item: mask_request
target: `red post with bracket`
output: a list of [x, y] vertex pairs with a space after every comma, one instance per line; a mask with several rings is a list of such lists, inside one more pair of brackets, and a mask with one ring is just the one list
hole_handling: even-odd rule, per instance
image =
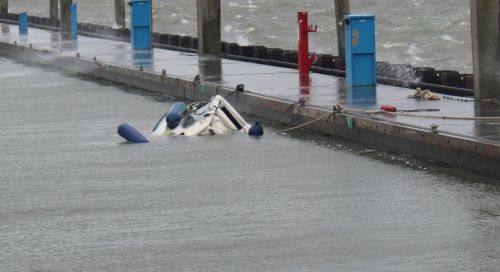
[[304, 75], [309, 74], [310, 68], [317, 58], [316, 53], [313, 53], [312, 56], [309, 56], [309, 39], [308, 37], [310, 32], [317, 32], [317, 25], [308, 25], [308, 13], [303, 11], [298, 13], [298, 29], [299, 27], [298, 34], [298, 52], [299, 74]]

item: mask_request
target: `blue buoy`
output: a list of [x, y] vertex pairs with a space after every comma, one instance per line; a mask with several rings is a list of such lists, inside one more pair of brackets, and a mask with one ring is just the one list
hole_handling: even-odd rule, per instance
[[248, 135], [253, 136], [262, 136], [264, 133], [262, 125], [261, 126], [260, 121], [256, 121], [254, 125], [253, 124], [249, 130]]
[[124, 123], [119, 126], [117, 131], [119, 135], [129, 142], [134, 143], [148, 143], [149, 141], [137, 130], [131, 126], [125, 123]]
[[181, 102], [176, 102], [171, 108], [168, 112], [166, 116], [166, 120], [168, 128], [172, 129], [176, 128], [179, 124], [182, 118], [184, 113], [187, 109], [187, 105], [185, 103]]

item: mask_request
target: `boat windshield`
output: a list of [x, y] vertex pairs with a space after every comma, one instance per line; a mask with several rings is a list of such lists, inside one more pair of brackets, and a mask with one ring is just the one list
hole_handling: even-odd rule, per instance
[[188, 115], [185, 120], [183, 124], [183, 128], [188, 128], [192, 126], [196, 121], [196, 120], [192, 115]]

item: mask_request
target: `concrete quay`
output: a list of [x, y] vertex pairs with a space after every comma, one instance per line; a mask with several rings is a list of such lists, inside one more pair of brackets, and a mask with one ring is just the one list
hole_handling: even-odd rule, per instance
[[[150, 52], [142, 51], [134, 52], [126, 42], [79, 36], [77, 42], [62, 42], [58, 32], [30, 28], [28, 36], [19, 36], [17, 25], [1, 24], [0, 45], [0, 55], [42, 65], [48, 65], [74, 72], [89, 75], [162, 93], [184, 100], [204, 100], [216, 94], [224, 95], [242, 113], [272, 121], [279, 121], [284, 127], [300, 125], [330, 113], [334, 105], [341, 104], [352, 111], [332, 114], [305, 127], [309, 130], [321, 133], [330, 134], [397, 152], [407, 153], [417, 157], [500, 177], [500, 120], [461, 120], [456, 118], [485, 117], [500, 116], [500, 107], [497, 101], [476, 101], [472, 98], [453, 97], [436, 101], [423, 101], [407, 98], [414, 90], [379, 84], [376, 89], [354, 90], [344, 88], [345, 79], [311, 72], [309, 79], [299, 78], [297, 70], [227, 59], [207, 59], [194, 54], [156, 48]], [[439, 109], [431, 112], [419, 112], [414, 114], [453, 118], [427, 118], [402, 115], [371, 114], [367, 111], [379, 109], [384, 104], [392, 105], [401, 110], [416, 110]], [[238, 84], [244, 84], [244, 91], [235, 91]]]

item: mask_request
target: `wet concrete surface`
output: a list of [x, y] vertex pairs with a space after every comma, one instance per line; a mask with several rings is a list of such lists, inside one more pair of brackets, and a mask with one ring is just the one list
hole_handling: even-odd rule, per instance
[[256, 140], [243, 134], [215, 137], [188, 137], [158, 138], [145, 145], [124, 144], [116, 132], [117, 124], [127, 122], [144, 131], [149, 130], [174, 101], [129, 88], [37, 67], [33, 67], [0, 58], [0, 271], [368, 271], [468, 271], [496, 272], [500, 266], [500, 190], [497, 180], [450, 168], [445, 168], [365, 148], [357, 149], [338, 139], [317, 140], [310, 137], [274, 135], [272, 127], [265, 127], [265, 136]]
[[[19, 37], [17, 27], [12, 25], [3, 25], [10, 30], [0, 36], [0, 41], [11, 43], [18, 40], [27, 45], [31, 43], [35, 48], [51, 50], [70, 56], [75, 56], [77, 52], [84, 58], [96, 57], [99, 62], [110, 63], [128, 67], [143, 68], [147, 70], [159, 73], [165, 68], [167, 74], [190, 79], [199, 75], [205, 80], [218, 83], [231, 88], [239, 84], [244, 84], [247, 91], [296, 102], [301, 98], [306, 98], [307, 104], [330, 109], [337, 104], [341, 104], [348, 108], [372, 110], [388, 104], [403, 110], [428, 109], [439, 109], [439, 112], [425, 112], [416, 114], [451, 117], [461, 117], [500, 116], [500, 105], [496, 102], [475, 102], [471, 97], [467, 102], [450, 99], [443, 99], [439, 101], [424, 101], [407, 98], [414, 90], [384, 85], [379, 85], [373, 90], [350, 90], [346, 88], [344, 79], [320, 74], [311, 73], [309, 80], [300, 80], [297, 70], [224, 59], [217, 61], [208, 61], [200, 58], [196, 55], [161, 49], [155, 49], [151, 52], [134, 52], [128, 43], [80, 36], [77, 42], [60, 42], [57, 33], [31, 28], [28, 37]], [[451, 119], [413, 117], [409, 116], [391, 116], [377, 115], [376, 118], [382, 118], [389, 121], [427, 128], [435, 124], [439, 126], [439, 130], [473, 138], [490, 140], [500, 142], [500, 121], [455, 120]], [[220, 71], [220, 75], [214, 74], [214, 69], [208, 69], [204, 66], [216, 67], [215, 72]]]

